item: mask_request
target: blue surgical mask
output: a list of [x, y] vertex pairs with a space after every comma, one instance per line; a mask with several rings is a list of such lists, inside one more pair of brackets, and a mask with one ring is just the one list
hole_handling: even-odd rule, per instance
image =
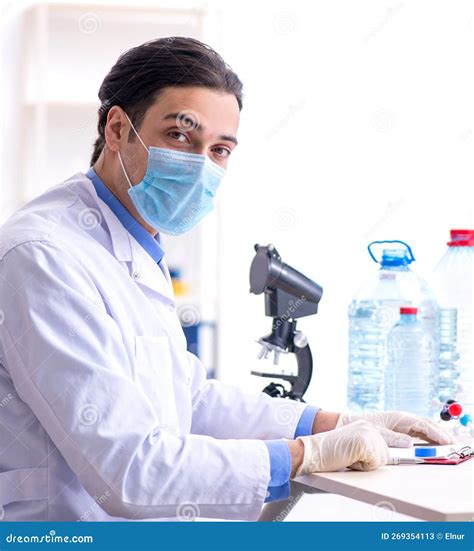
[[148, 152], [147, 171], [142, 181], [133, 186], [124, 167], [120, 152], [118, 156], [122, 169], [130, 187], [128, 191], [134, 205], [141, 216], [150, 226], [166, 234], [178, 235], [190, 230], [207, 214], [214, 208], [213, 201], [218, 187], [225, 173], [225, 169], [213, 162], [205, 155], [196, 154], [155, 147], [147, 147], [141, 138], [126, 114], [131, 126], [142, 144]]

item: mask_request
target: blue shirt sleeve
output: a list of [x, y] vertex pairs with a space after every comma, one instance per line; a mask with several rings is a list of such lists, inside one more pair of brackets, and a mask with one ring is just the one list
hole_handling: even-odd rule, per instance
[[268, 487], [266, 502], [281, 500], [288, 498], [290, 491], [289, 482], [291, 471], [291, 456], [289, 448], [287, 444], [284, 440], [266, 440], [264, 442], [268, 448], [270, 460], [270, 481]]
[[[291, 471], [291, 456], [289, 448], [286, 442], [282, 440], [267, 440], [265, 443], [268, 449], [270, 458], [270, 478], [266, 502], [288, 499], [290, 490], [289, 482]], [[303, 412], [296, 428], [294, 438], [301, 436], [311, 435], [313, 423], [320, 408], [308, 405]]]
[[295, 431], [294, 439], [300, 436], [306, 436], [312, 434], [312, 427], [317, 415], [321, 408], [314, 406], [308, 405], [304, 410], [301, 416]]

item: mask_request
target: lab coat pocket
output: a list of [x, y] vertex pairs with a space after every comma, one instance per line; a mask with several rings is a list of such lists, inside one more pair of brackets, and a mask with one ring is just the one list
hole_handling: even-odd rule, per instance
[[[23, 468], [0, 472], [0, 514], [2, 511], [2, 506], [13, 502], [24, 501], [44, 500], [48, 499], [48, 469], [44, 467], [36, 467], [32, 468]], [[0, 521], [2, 520], [0, 515]]]
[[158, 426], [179, 435], [179, 423], [175, 398], [173, 379], [173, 365], [168, 336], [135, 336], [135, 381], [150, 400], [152, 404], [157, 417]]

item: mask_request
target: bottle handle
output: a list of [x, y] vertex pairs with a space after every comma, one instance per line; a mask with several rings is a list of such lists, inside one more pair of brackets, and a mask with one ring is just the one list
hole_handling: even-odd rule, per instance
[[398, 243], [404, 245], [407, 249], [409, 253], [409, 257], [410, 263], [416, 260], [413, 254], [412, 250], [408, 244], [402, 241], [398, 240], [386, 240], [384, 241], [375, 241], [371, 242], [368, 246], [368, 251], [373, 261], [380, 264], [380, 261], [376, 259], [371, 249], [372, 246], [376, 244], [382, 244], [387, 243], [391, 244], [394, 243]]

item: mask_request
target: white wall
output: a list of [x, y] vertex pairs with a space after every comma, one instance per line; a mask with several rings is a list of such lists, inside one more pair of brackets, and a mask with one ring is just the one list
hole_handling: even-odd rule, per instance
[[2, 69], [0, 91], [0, 101], [3, 107], [2, 114], [1, 169], [2, 180], [0, 188], [0, 217], [10, 213], [17, 206], [19, 198], [19, 189], [14, 183], [18, 181], [21, 170], [19, 162], [11, 162], [12, 158], [18, 160], [17, 145], [20, 141], [21, 127], [19, 123], [21, 116], [21, 107], [18, 95], [21, 84], [21, 69], [18, 58], [24, 36], [24, 31], [21, 17], [16, 14], [12, 14], [7, 25], [2, 25], [1, 51]]
[[[221, 324], [220, 353], [222, 377], [241, 382], [252, 368], [257, 367], [255, 339], [270, 330], [270, 320], [264, 317], [263, 298], [248, 294], [248, 271], [255, 242], [275, 244], [284, 260], [321, 284], [325, 288], [318, 315], [298, 322], [309, 336], [315, 359], [314, 380], [306, 397], [326, 408], [344, 408], [347, 361], [347, 305], [368, 271], [376, 269], [365, 249], [371, 239], [405, 239], [413, 246], [418, 269], [426, 273], [443, 253], [451, 226], [474, 226], [472, 157], [474, 138], [472, 54], [474, 50], [474, 3], [466, 1], [328, 1], [310, 2], [294, 0], [290, 2], [254, 1], [251, 13], [226, 5], [223, 54], [245, 83], [245, 100], [238, 147], [221, 194]], [[250, 383], [261, 387], [264, 381]]]
[[[347, 360], [347, 304], [369, 269], [375, 269], [365, 250], [369, 240], [388, 238], [404, 239], [413, 245], [418, 268], [426, 273], [441, 255], [451, 226], [474, 226], [472, 153], [474, 137], [472, 53], [474, 49], [474, 4], [469, 0], [369, 0], [269, 1], [245, 2], [214, 0], [143, 0], [143, 8], [182, 7], [209, 12], [203, 30], [204, 40], [217, 49], [244, 81], [245, 95], [239, 141], [218, 201], [219, 248], [218, 271], [220, 377], [260, 388], [265, 382], [248, 375], [250, 369], [263, 367], [255, 358], [259, 346], [253, 341], [270, 330], [270, 320], [264, 317], [263, 297], [248, 294], [248, 273], [255, 243], [274, 243], [286, 261], [325, 287], [319, 315], [299, 321], [300, 328], [308, 334], [315, 358], [315, 375], [307, 398], [329, 409], [344, 407]], [[64, 2], [76, 9], [68, 43], [66, 29], [57, 18], [49, 28], [48, 59], [61, 61], [61, 44], [84, 53], [67, 75], [48, 64], [50, 90], [59, 91], [77, 103], [94, 101], [101, 67], [107, 69], [135, 35], [135, 43], [151, 38], [153, 25], [139, 26], [140, 14], [135, 15], [129, 32], [115, 33], [115, 24], [130, 4], [139, 11], [139, 3], [122, 0], [115, 2]], [[11, 23], [5, 36], [6, 84], [3, 105], [7, 105], [3, 147], [6, 154], [2, 185], [3, 214], [17, 206], [21, 163], [13, 160], [31, 130], [30, 121], [17, 122], [18, 102], [26, 98], [18, 94], [18, 74], [12, 61], [22, 45], [17, 23]], [[82, 115], [54, 161], [56, 141], [48, 142], [48, 173], [63, 176], [64, 161], [74, 162], [80, 171], [89, 157], [92, 135], [77, 132], [85, 126], [93, 131], [94, 121], [86, 121]], [[80, 33], [79, 23], [88, 12], [98, 15], [100, 26], [95, 33]], [[86, 78], [84, 72], [93, 44], [99, 54]], [[63, 121], [59, 105], [57, 115]]]

